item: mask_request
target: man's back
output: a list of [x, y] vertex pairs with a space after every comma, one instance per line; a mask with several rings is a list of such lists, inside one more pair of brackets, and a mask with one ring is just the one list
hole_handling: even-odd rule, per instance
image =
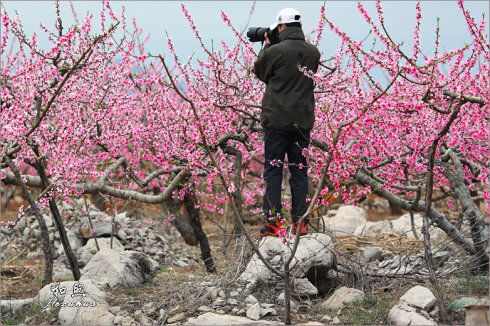
[[280, 43], [270, 46], [266, 46], [255, 63], [254, 72], [259, 79], [267, 84], [262, 103], [261, 121], [264, 126], [271, 129], [280, 130], [311, 130], [314, 123], [314, 98], [313, 91], [314, 85], [312, 79], [307, 77], [298, 68], [305, 67], [309, 70], [316, 72], [319, 64], [320, 54], [315, 46], [306, 42], [301, 27], [288, 27], [279, 34]]

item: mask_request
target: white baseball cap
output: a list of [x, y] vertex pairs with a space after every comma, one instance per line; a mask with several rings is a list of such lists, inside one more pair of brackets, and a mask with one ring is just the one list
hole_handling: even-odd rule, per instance
[[280, 10], [276, 17], [276, 22], [274, 23], [270, 26], [270, 30], [274, 30], [277, 26], [283, 23], [286, 24], [286, 23], [299, 22], [301, 23], [300, 17], [301, 17], [300, 13], [295, 9], [291, 8], [285, 8], [281, 10]]

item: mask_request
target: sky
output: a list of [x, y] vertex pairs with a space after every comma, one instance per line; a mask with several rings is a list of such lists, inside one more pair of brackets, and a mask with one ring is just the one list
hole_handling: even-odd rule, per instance
[[[230, 17], [232, 24], [241, 31], [250, 19], [249, 26], [268, 26], [274, 22], [277, 13], [281, 8], [290, 7], [299, 10], [302, 16], [304, 34], [314, 31], [318, 22], [320, 6], [324, 1], [257, 1], [253, 15], [249, 15], [253, 1], [112, 1], [111, 6], [116, 13], [120, 13], [122, 6], [126, 6], [126, 15], [130, 22], [134, 16], [139, 27], [143, 28], [143, 35], [151, 34], [146, 50], [154, 54], [167, 52], [165, 30], [173, 40], [176, 52], [184, 59], [193, 54], [200, 59], [205, 56], [191, 30], [181, 9], [181, 3], [185, 4], [193, 18], [207, 46], [211, 47], [211, 41], [217, 46], [222, 40], [230, 44], [235, 43], [235, 35], [220, 17], [221, 9]], [[449, 50], [463, 45], [470, 40], [470, 35], [465, 23], [464, 18], [455, 1], [421, 1], [422, 8], [421, 47], [425, 54], [432, 54], [435, 37], [436, 18], [440, 17], [441, 48]], [[31, 35], [34, 30], [38, 32], [41, 47], [48, 47], [48, 43], [39, 27], [40, 22], [52, 29], [56, 17], [53, 1], [5, 1], [1, 3], [11, 16], [16, 10], [21, 18], [27, 35]], [[397, 43], [405, 42], [405, 47], [411, 50], [415, 20], [415, 1], [386, 1], [382, 3], [384, 9], [386, 26]], [[327, 1], [326, 6], [326, 17], [339, 26], [341, 30], [357, 40], [365, 39], [370, 29], [357, 9], [357, 1]], [[83, 18], [90, 11], [98, 22], [102, 3], [97, 1], [72, 1], [79, 19]], [[338, 48], [339, 40], [333, 33], [326, 28], [319, 46], [320, 50], [326, 55], [335, 53]], [[473, 16], [480, 20], [483, 14], [488, 18], [488, 1], [465, 1], [465, 7], [471, 10]], [[61, 1], [61, 14], [65, 27], [74, 23], [69, 1]], [[364, 5], [373, 18], [376, 20], [375, 1], [363, 1]], [[256, 43], [254, 47], [259, 51], [261, 43]]]

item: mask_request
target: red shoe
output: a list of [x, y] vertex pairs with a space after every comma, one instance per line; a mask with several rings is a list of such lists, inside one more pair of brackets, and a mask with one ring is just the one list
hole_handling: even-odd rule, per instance
[[282, 228], [282, 223], [280, 222], [271, 222], [271, 224], [265, 223], [265, 224], [259, 231], [259, 236], [262, 237], [269, 236], [273, 236], [278, 237], [280, 228]]
[[[308, 221], [304, 221], [301, 226], [299, 234], [300, 236], [308, 234]], [[294, 222], [293, 225], [293, 235], [295, 235], [297, 231], [298, 226], [298, 222]]]

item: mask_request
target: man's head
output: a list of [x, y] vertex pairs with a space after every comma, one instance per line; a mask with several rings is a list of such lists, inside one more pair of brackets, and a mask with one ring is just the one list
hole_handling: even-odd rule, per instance
[[288, 27], [296, 26], [301, 27], [301, 16], [299, 12], [295, 9], [291, 8], [285, 8], [281, 10], [280, 10], [276, 17], [276, 19], [275, 23], [270, 26], [270, 30], [274, 30], [277, 26], [279, 34], [281, 32]]

